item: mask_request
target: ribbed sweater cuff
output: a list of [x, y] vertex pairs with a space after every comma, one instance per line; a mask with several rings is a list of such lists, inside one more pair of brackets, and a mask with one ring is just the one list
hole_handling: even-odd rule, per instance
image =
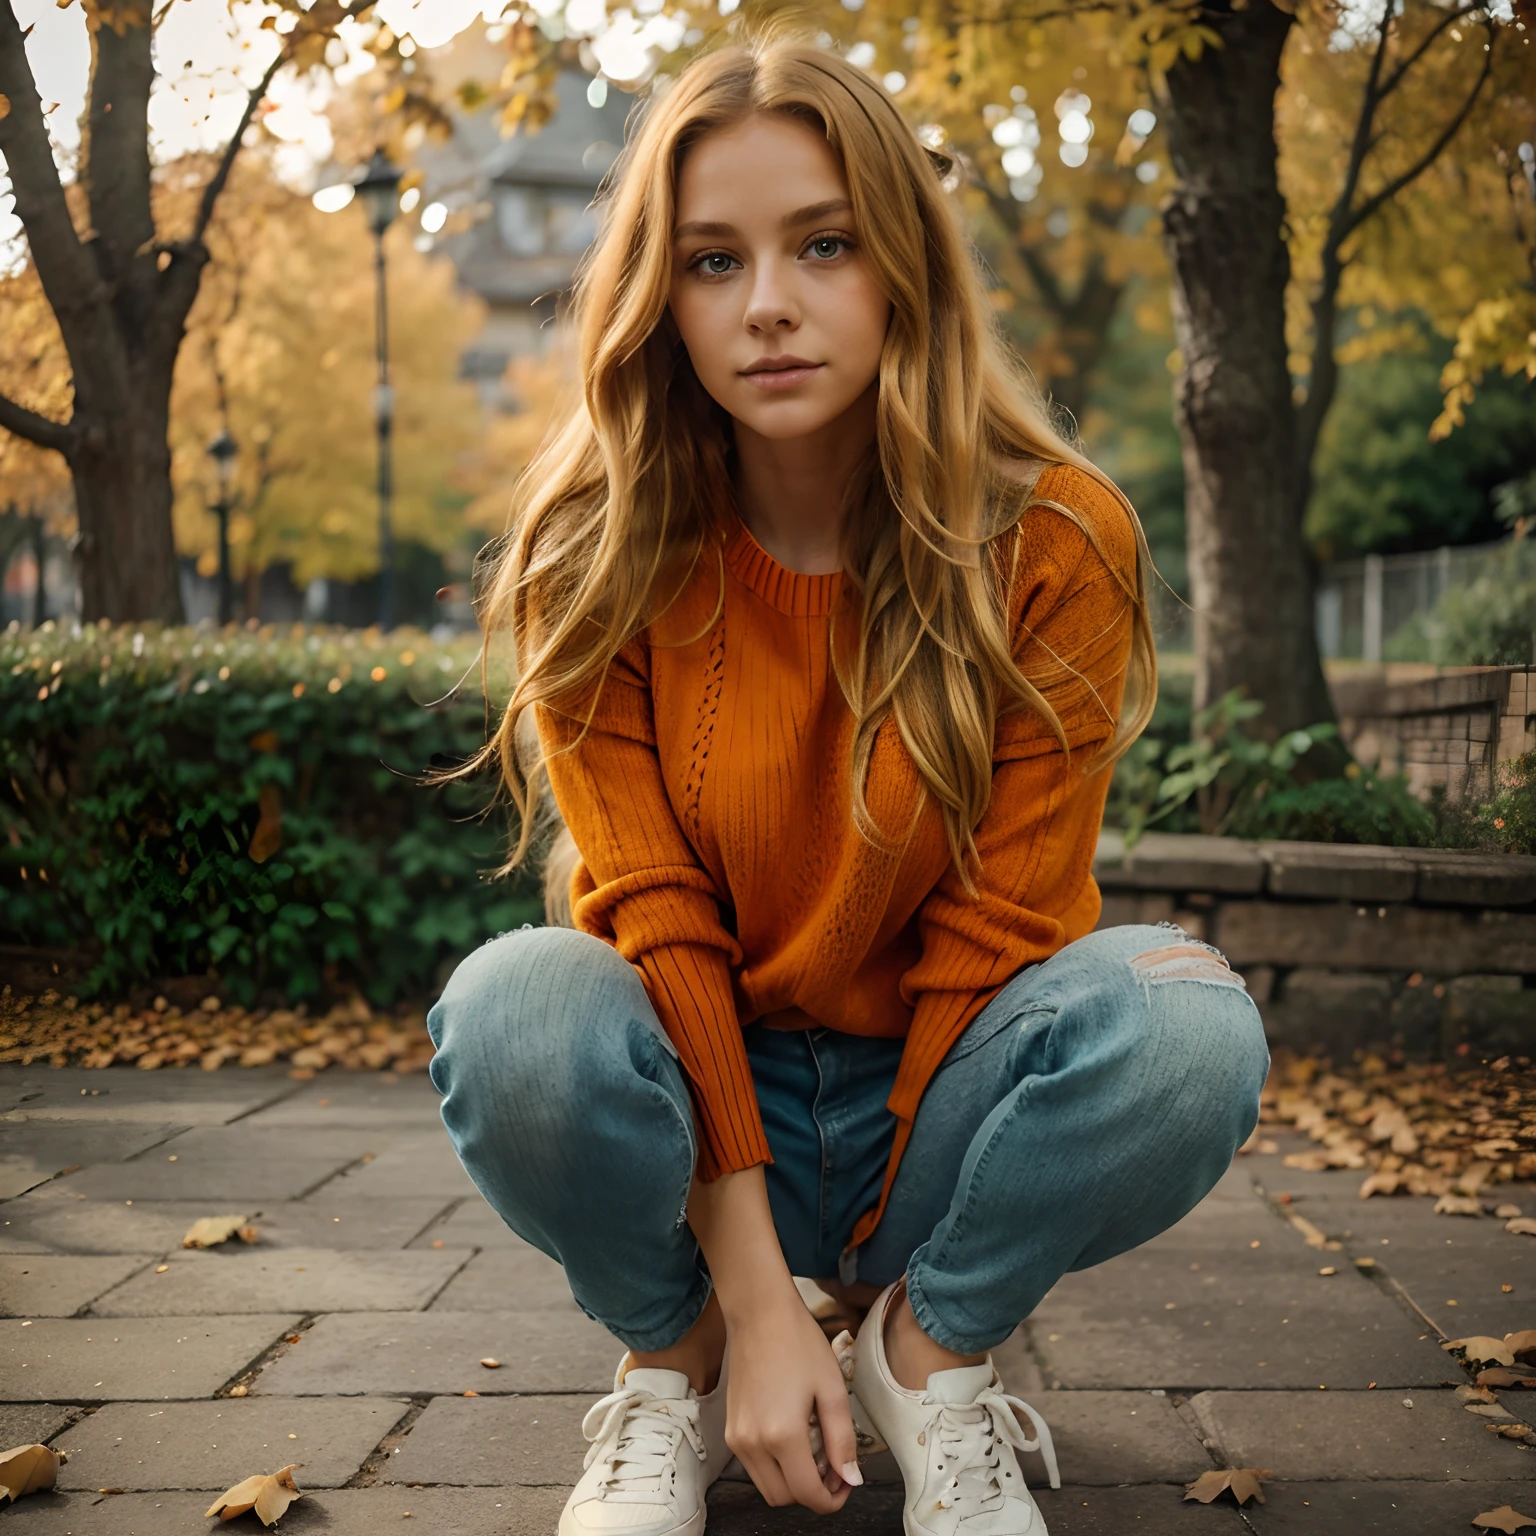
[[673, 944], [646, 952], [638, 961], [662, 1026], [676, 1049], [691, 1090], [698, 1133], [697, 1174], [706, 1183], [728, 1172], [772, 1161], [758, 1107], [753, 1080], [731, 988], [728, 966], [722, 951], [706, 944]]

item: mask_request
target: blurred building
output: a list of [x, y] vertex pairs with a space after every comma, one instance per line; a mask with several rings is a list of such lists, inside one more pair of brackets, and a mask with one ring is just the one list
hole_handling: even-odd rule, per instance
[[[446, 208], [448, 223], [432, 245], [455, 261], [462, 283], [484, 301], [489, 312], [485, 330], [464, 358], [464, 373], [478, 383], [488, 407], [502, 404], [502, 380], [511, 358], [541, 351], [550, 343], [559, 299], [568, 291], [577, 264], [598, 230], [593, 198], [623, 143], [626, 117], [635, 99], [611, 87], [601, 108], [590, 105], [590, 79], [582, 72], [567, 72], [558, 81], [558, 108], [552, 120], [537, 133], [501, 137], [494, 111], [467, 112], [456, 115], [454, 135], [447, 144], [424, 147], [418, 158], [425, 173], [423, 203], [439, 202]], [[472, 37], [462, 45], [465, 51], [489, 46]]]

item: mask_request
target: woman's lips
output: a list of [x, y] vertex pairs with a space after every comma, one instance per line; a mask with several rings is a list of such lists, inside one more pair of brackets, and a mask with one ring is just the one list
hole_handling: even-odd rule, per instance
[[784, 368], [760, 369], [750, 372], [745, 372], [741, 375], [749, 384], [766, 391], [779, 391], [791, 389], [811, 378], [824, 365], [816, 364], [806, 364]]

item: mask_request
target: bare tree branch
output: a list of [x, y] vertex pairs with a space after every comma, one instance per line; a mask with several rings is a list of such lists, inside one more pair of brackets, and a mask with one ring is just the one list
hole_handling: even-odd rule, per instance
[[1402, 59], [1383, 85], [1378, 98], [1383, 100], [1395, 91], [1409, 72], [1428, 49], [1444, 31], [1457, 22], [1485, 9], [1482, 5], [1472, 4], [1453, 9], [1445, 14], [1406, 57]]
[[247, 130], [275, 75], [287, 60], [287, 48], [280, 49], [250, 93], [240, 119], [224, 149], [214, 173], [204, 188], [190, 242], [194, 245], [201, 242], [209, 225], [217, 201], [227, 182]]
[[[273, 60], [249, 95], [239, 122], [224, 149], [214, 173], [204, 189], [190, 243], [194, 245], [202, 241], [212, 217], [215, 205], [227, 182], [242, 143], [243, 137], [277, 72], [288, 59], [290, 49], [285, 45]], [[345, 19], [358, 19], [373, 7], [377, 0], [351, 0], [343, 8]]]
[[0, 0], [0, 92], [10, 100], [10, 112], [0, 120], [0, 151], [7, 164], [16, 213], [23, 226], [48, 299], [61, 324], [67, 325], [70, 317], [100, 301], [102, 287], [94, 265], [77, 236], [54, 158], [42, 105], [26, 54], [24, 37], [11, 0]]
[[0, 393], [0, 428], [39, 446], [57, 451], [67, 457], [75, 435], [70, 423], [55, 421], [23, 406]]
[[1496, 36], [1491, 23], [1488, 27], [1489, 46], [1477, 79], [1458, 110], [1420, 158], [1374, 193], [1352, 215], [1344, 232], [1345, 237], [1372, 216], [1382, 205], [1410, 185], [1432, 165], [1457, 134], [1470, 115], [1492, 72]]
[[[1353, 204], [1366, 160], [1383, 135], [1376, 132], [1375, 116], [1389, 92], [1398, 88], [1412, 62], [1420, 58], [1449, 22], [1439, 21], [1383, 83], [1381, 69], [1393, 11], [1390, 2], [1384, 6], [1377, 47], [1364, 91], [1343, 185], [1330, 214], [1328, 229], [1321, 252], [1319, 281], [1310, 306], [1313, 330], [1311, 372], [1307, 397], [1296, 417], [1296, 448], [1298, 464], [1297, 517], [1303, 516], [1311, 493], [1312, 464], [1323, 423], [1337, 388], [1338, 364], [1334, 348], [1338, 295], [1347, 260], [1342, 251], [1348, 237], [1435, 163], [1469, 117], [1491, 74], [1496, 37], [1489, 22], [1489, 44], [1481, 71], [1461, 105], [1418, 159], [1358, 205]], [[1452, 12], [1450, 21], [1474, 8]]]

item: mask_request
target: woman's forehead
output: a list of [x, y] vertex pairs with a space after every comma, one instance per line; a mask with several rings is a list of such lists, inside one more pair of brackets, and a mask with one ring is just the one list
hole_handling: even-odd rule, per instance
[[847, 201], [848, 190], [841, 164], [821, 131], [785, 114], [761, 114], [702, 136], [689, 150], [681, 163], [676, 200], [677, 233], [684, 236], [688, 224], [749, 221], [755, 226], [781, 223], [808, 207]]

